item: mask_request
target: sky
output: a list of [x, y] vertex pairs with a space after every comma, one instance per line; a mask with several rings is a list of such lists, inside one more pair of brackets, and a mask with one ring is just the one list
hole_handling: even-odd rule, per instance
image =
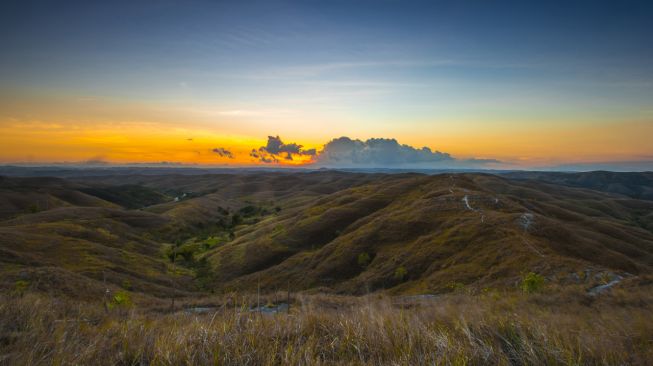
[[207, 165], [431, 167], [549, 168], [562, 166], [653, 169], [653, 5], [646, 1], [354, 1], [81, 1], [8, 1], [0, 3], [0, 163], [149, 163], [170, 162]]

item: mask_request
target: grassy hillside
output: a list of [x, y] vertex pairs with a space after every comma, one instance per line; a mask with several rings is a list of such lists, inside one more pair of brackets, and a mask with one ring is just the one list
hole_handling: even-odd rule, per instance
[[[152, 240], [149, 230], [164, 224], [165, 220], [160, 217], [142, 212], [103, 208], [79, 207], [65, 207], [23, 216], [2, 222], [0, 229], [0, 247], [4, 285], [10, 287], [17, 281], [27, 281], [33, 287], [55, 292], [61, 290], [80, 297], [99, 296], [104, 291], [105, 281], [111, 286], [159, 296], [170, 296], [178, 288], [184, 288], [181, 283], [190, 281], [190, 272], [181, 270], [175, 275], [161, 253], [161, 244]], [[50, 272], [53, 277], [57, 277], [63, 272], [72, 280], [50, 284], [55, 278], [48, 278]]]
[[[34, 287], [73, 292], [76, 287], [100, 297], [106, 286], [158, 297], [219, 291], [287, 288], [353, 294], [385, 290], [391, 293], [417, 294], [465, 291], [480, 292], [498, 288], [517, 289], [525, 275], [533, 271], [551, 284], [591, 286], [650, 273], [653, 266], [653, 202], [537, 180], [509, 179], [504, 176], [480, 174], [362, 174], [327, 171], [302, 173], [263, 173], [200, 175], [134, 175], [79, 177], [69, 180], [53, 178], [1, 178], [0, 189], [3, 213], [0, 223], [0, 283], [8, 290], [21, 280]], [[44, 278], [68, 278], [47, 286]]]
[[65, 364], [236, 364], [500, 364], [647, 364], [652, 356], [653, 201], [550, 181], [481, 174], [365, 174], [324, 171], [305, 173], [261, 173], [204, 175], [134, 175], [57, 178], [0, 178], [0, 365], [48, 363]]
[[260, 282], [265, 287], [282, 288], [289, 283], [295, 288], [323, 288], [345, 293], [359, 293], [390, 288], [393, 292], [424, 293], [449, 291], [463, 287], [477, 289], [512, 286], [527, 272], [537, 272], [556, 282], [577, 282], [578, 273], [583, 273], [584, 280], [591, 283], [594, 279], [650, 273], [653, 263], [652, 203], [610, 196], [599, 192], [540, 183], [525, 183], [488, 175], [392, 175], [379, 178], [367, 184], [329, 194], [308, 203], [300, 209], [291, 210], [269, 218], [239, 232], [236, 239], [206, 254], [213, 266], [216, 285], [221, 288], [251, 288]]
[[234, 239], [236, 230], [249, 226], [281, 210], [280, 202], [289, 207], [320, 194], [372, 179], [370, 177], [342, 174], [316, 176], [265, 174], [256, 179], [238, 175], [196, 176], [160, 176], [94, 177], [72, 181], [56, 178], [0, 178], [0, 201], [2, 205], [0, 221], [0, 286], [9, 291], [18, 285], [28, 284], [30, 289], [66, 294], [77, 297], [97, 298], [102, 296], [108, 286], [115, 291], [125, 290], [146, 296], [168, 297], [192, 294], [207, 289], [206, 264], [198, 257], [211, 248]]
[[90, 187], [79, 189], [83, 192], [88, 194], [116, 204], [128, 209], [134, 209], [141, 208], [173, 200], [173, 198], [154, 190], [138, 185], [117, 185], [119, 186], [96, 187]]
[[[11, 290], [19, 284], [27, 284], [30, 288], [55, 293], [62, 292], [78, 298], [102, 298], [106, 288], [125, 289], [139, 293], [158, 296], [169, 296], [186, 287], [182, 283], [192, 283], [192, 274], [182, 268], [174, 275], [162, 253], [162, 243], [153, 240], [151, 232], [167, 223], [166, 218], [136, 210], [123, 210], [119, 204], [91, 195], [99, 189], [60, 179], [50, 178], [2, 178], [0, 186], [0, 197], [3, 201], [4, 220], [0, 221], [0, 284], [3, 288]], [[122, 197], [128, 199], [129, 194], [140, 190], [127, 191]]]

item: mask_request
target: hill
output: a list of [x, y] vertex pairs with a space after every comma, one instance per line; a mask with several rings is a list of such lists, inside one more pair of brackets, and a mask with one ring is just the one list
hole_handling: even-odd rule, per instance
[[[266, 292], [289, 287], [300, 290], [356, 294], [382, 290], [394, 294], [425, 294], [458, 291], [481, 291], [494, 288], [514, 289], [528, 272], [540, 274], [551, 284], [592, 286], [651, 273], [653, 266], [653, 202], [601, 189], [587, 189], [545, 178], [473, 173], [428, 175], [411, 173], [379, 174], [321, 171], [317, 172], [255, 172], [227, 174], [100, 175], [59, 178], [0, 178], [0, 261], [0, 285], [9, 290], [20, 280], [38, 289], [98, 298], [107, 286], [150, 297], [199, 296], [207, 292], [252, 291], [261, 286]], [[614, 182], [642, 180], [645, 187], [646, 172], [638, 178], [615, 173]]]
[[591, 172], [574, 173], [552, 172], [515, 172], [507, 173], [506, 176], [515, 179], [520, 179], [542, 181], [558, 184], [591, 189], [625, 196], [645, 200], [653, 200], [653, 172], [627, 172], [621, 173], [605, 171], [595, 171]]
[[322, 288], [344, 293], [360, 293], [382, 289], [400, 293], [428, 293], [448, 291], [463, 286], [477, 288], [514, 286], [525, 272], [540, 272], [553, 282], [570, 283], [579, 281], [579, 273], [589, 281], [595, 278], [633, 275], [650, 272], [653, 265], [653, 203], [607, 195], [600, 192], [541, 183], [515, 181], [491, 175], [465, 174], [461, 175], [392, 175], [381, 177], [367, 184], [326, 195], [302, 207], [265, 220], [239, 232], [236, 239], [206, 254], [215, 269], [215, 283], [224, 288], [251, 288], [259, 281], [264, 287], [283, 288], [289, 282], [293, 288]]

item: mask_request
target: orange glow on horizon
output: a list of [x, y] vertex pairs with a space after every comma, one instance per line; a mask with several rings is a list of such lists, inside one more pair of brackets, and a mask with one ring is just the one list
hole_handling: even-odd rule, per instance
[[[215, 119], [175, 108], [127, 102], [85, 101], [50, 98], [28, 100], [6, 97], [0, 105], [0, 163], [26, 163], [81, 162], [93, 160], [115, 163], [150, 163], [169, 162], [189, 164], [247, 166], [268, 165], [249, 155], [252, 150], [265, 146], [269, 134], [279, 134], [285, 143], [299, 143], [306, 149], [314, 148], [319, 152], [329, 140], [342, 136], [364, 140], [368, 138], [396, 138], [398, 142], [420, 148], [424, 146], [462, 158], [494, 158], [517, 166], [532, 167], [561, 163], [640, 160], [653, 158], [653, 149], [649, 139], [653, 134], [653, 121], [646, 119], [616, 122], [581, 120], [571, 122], [539, 120], [526, 121], [508, 120], [501, 123], [494, 121], [440, 121], [428, 123], [405, 121], [394, 123], [395, 127], [361, 135], [369, 121], [347, 123], [348, 129], [334, 123], [332, 128], [322, 128], [323, 124], [307, 125], [308, 116], [284, 117], [283, 122], [264, 116], [228, 116]], [[276, 156], [278, 166], [301, 166], [313, 163], [313, 156], [294, 154], [291, 160]], [[214, 148], [225, 148], [233, 154], [233, 158], [213, 153]]]
[[[115, 128], [104, 126], [96, 126], [89, 128], [82, 128], [78, 126], [71, 128], [60, 124], [35, 122], [28, 123], [6, 122], [0, 124], [0, 133], [3, 137], [1, 142], [0, 161], [7, 162], [82, 162], [93, 160], [114, 163], [150, 163], [169, 162], [191, 164], [220, 165], [258, 165], [262, 163], [250, 155], [251, 150], [265, 145], [265, 139], [242, 136], [223, 135], [201, 130], [167, 129], [157, 126], [141, 125], [137, 124]], [[292, 160], [285, 159], [285, 155], [277, 157], [278, 161], [275, 165], [299, 166], [311, 163], [313, 158], [307, 155], [291, 154]], [[233, 158], [218, 155], [211, 150], [215, 148], [223, 148], [233, 153]]]

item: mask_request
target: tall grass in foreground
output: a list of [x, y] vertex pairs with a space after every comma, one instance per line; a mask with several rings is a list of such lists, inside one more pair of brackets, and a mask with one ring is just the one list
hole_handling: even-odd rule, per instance
[[298, 364], [308, 365], [365, 364], [417, 365], [426, 364], [532, 364], [537, 365], [574, 364], [647, 364], [653, 362], [653, 321], [649, 298], [643, 295], [635, 298], [614, 297], [589, 304], [570, 300], [558, 300], [542, 295], [509, 294], [500, 296], [453, 295], [433, 300], [402, 300], [380, 297], [354, 298], [323, 295], [297, 297], [290, 314], [263, 315], [226, 307], [216, 312], [198, 315], [181, 312], [165, 314], [141, 308], [105, 315], [101, 305], [83, 304], [31, 294], [20, 297], [0, 297], [0, 364], [15, 365], [83, 364], [88, 365], [182, 365], [186, 364], [253, 365]]

